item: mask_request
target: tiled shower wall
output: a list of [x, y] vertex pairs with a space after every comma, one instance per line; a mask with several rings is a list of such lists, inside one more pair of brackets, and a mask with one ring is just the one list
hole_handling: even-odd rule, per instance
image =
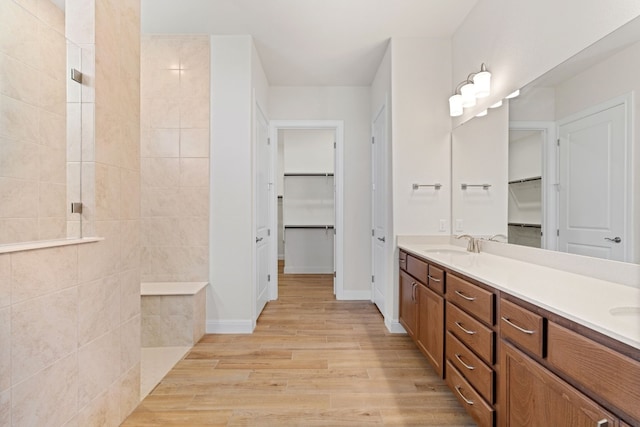
[[67, 237], [66, 222], [66, 182], [67, 178], [66, 163], [67, 144], [66, 139], [66, 53], [64, 13], [48, 0], [34, 1], [21, 1], [1, 0], [0, 5], [0, 244], [59, 238]]
[[[116, 426], [138, 405], [140, 368], [140, 279], [139, 64], [140, 0], [66, 0], [67, 36], [83, 50], [83, 71], [87, 73], [83, 93], [83, 104], [92, 114], [82, 114], [90, 120], [82, 126], [90, 143], [83, 147], [83, 222], [90, 226], [91, 233], [105, 238], [100, 242], [0, 255], [0, 426]], [[14, 21], [18, 13], [29, 12], [37, 16], [43, 1], [22, 1], [0, 0], [2, 19], [9, 16], [11, 26], [0, 25], [0, 31], [10, 28], [28, 41], [36, 35]], [[9, 9], [13, 15], [5, 15]]]
[[142, 237], [142, 281], [208, 281], [209, 161], [210, 48], [208, 36], [144, 36], [142, 40], [141, 79], [141, 153], [142, 199], [141, 205]]

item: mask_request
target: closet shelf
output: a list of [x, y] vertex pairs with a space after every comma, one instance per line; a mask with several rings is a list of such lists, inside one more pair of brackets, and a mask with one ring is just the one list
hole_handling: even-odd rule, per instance
[[285, 230], [286, 229], [333, 229], [335, 225], [284, 225]]
[[335, 173], [286, 173], [285, 172], [284, 177], [333, 177]]
[[539, 177], [534, 177], [516, 180], [510, 181], [509, 180], [508, 184], [515, 184], [529, 182], [535, 181], [539, 181], [542, 179], [541, 176], [537, 176]]
[[509, 221], [508, 226], [513, 226], [527, 228], [541, 228], [541, 224], [534, 224], [520, 223], [516, 223], [510, 222]]

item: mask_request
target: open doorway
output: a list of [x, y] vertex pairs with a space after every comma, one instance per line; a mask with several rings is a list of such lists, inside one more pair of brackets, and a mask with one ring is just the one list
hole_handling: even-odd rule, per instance
[[[277, 204], [275, 202], [278, 236], [274, 260], [285, 274], [324, 274], [333, 276], [334, 293], [338, 296], [342, 293], [342, 225], [343, 221], [342, 206], [342, 155], [343, 125], [341, 121], [271, 121], [271, 139], [277, 142], [273, 164], [276, 171], [276, 186]], [[278, 281], [274, 280], [270, 290], [271, 299], [278, 299]]]

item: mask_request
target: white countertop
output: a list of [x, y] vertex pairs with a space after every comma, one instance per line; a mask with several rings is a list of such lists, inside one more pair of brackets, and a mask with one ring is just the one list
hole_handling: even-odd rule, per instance
[[[439, 264], [554, 313], [636, 348], [640, 350], [640, 289], [521, 261], [485, 253], [471, 253], [457, 246], [441, 244], [435, 245], [415, 243], [399, 244], [401, 249]], [[618, 314], [611, 314], [611, 309]]]

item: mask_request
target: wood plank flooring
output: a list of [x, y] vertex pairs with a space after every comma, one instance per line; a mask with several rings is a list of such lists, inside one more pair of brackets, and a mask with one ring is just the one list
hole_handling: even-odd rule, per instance
[[168, 374], [122, 425], [127, 426], [436, 426], [471, 426], [475, 425], [440, 378], [434, 372], [408, 336], [387, 333], [380, 312], [369, 302], [336, 301], [332, 292], [332, 277], [325, 275], [280, 275], [279, 300], [268, 303], [253, 335], [206, 335]]

